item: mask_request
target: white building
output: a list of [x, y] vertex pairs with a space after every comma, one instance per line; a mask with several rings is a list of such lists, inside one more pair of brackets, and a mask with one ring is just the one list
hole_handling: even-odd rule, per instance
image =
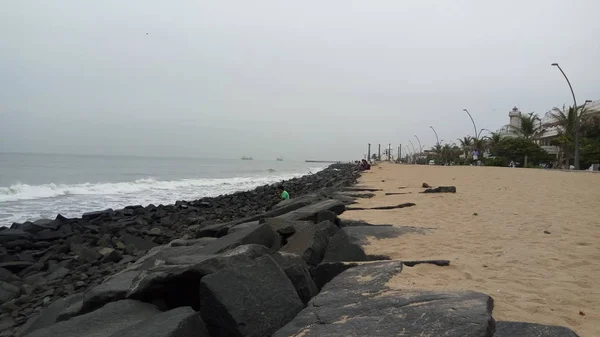
[[[540, 146], [543, 149], [550, 154], [557, 155], [558, 157], [559, 147], [551, 145], [551, 141], [558, 136], [560, 129], [553, 115], [553, 111], [547, 111], [541, 119], [540, 123], [544, 130], [537, 142]], [[522, 112], [515, 106], [509, 113], [509, 124], [505, 125], [498, 131], [502, 137], [515, 137], [519, 135], [514, 130], [519, 128], [521, 124], [521, 120]], [[585, 105], [586, 110], [596, 111], [600, 111], [600, 100], [596, 100]]]

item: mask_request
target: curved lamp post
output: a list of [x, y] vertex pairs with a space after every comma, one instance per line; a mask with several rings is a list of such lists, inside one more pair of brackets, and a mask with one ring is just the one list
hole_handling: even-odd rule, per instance
[[434, 126], [430, 126], [430, 127], [433, 131], [436, 137], [436, 144], [439, 146], [440, 143], [439, 138], [436, 131], [433, 127]]
[[417, 135], [415, 135], [413, 136], [417, 139], [419, 146], [419, 159], [418, 157], [417, 162], [420, 158], [422, 154], [423, 150], [423, 148], [421, 144], [420, 140]]
[[416, 153], [416, 150], [414, 145], [410, 139], [409, 142], [412, 147], [413, 151], [413, 159]]
[[580, 121], [578, 109], [574, 92], [571, 84], [568, 78], [558, 63], [553, 63], [550, 65], [557, 67], [560, 71], [564, 77], [568, 84], [571, 92], [574, 104], [575, 114], [575, 121], [574, 125], [575, 129], [575, 144], [574, 163], [575, 169], [578, 170], [580, 169], [580, 134], [579, 130], [580, 126]]
[[471, 120], [474, 127], [475, 134], [474, 135], [477, 139], [478, 132], [477, 134], [477, 129], [474, 121], [471, 115], [467, 109], [463, 109], [463, 111], [467, 113]]

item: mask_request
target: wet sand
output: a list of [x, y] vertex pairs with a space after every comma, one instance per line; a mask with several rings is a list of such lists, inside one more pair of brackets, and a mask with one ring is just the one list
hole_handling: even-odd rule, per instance
[[[422, 259], [449, 259], [452, 266], [444, 267], [425, 265], [405, 267], [403, 273], [390, 282], [393, 287], [416, 289], [476, 290], [491, 295], [495, 301], [494, 317], [498, 320], [523, 321], [568, 326], [582, 336], [600, 336], [600, 174], [592, 173], [485, 167], [450, 167], [383, 164], [362, 175], [360, 185], [383, 189], [370, 199], [359, 199], [356, 206], [369, 207], [414, 202], [416, 206], [402, 209], [346, 211], [341, 218], [364, 220], [376, 224], [389, 224], [432, 228], [428, 234], [408, 234], [392, 239], [373, 239], [368, 247], [369, 253], [389, 255], [393, 259], [415, 260]], [[433, 186], [452, 185], [457, 187], [457, 194], [421, 194], [423, 181]], [[407, 194], [385, 196], [386, 192]]]

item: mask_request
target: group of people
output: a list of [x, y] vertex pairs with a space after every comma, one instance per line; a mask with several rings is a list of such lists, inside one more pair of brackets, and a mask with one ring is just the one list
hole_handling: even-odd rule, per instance
[[366, 170], [370, 170], [371, 166], [365, 159], [362, 159], [362, 160], [359, 165], [360, 170], [362, 171]]

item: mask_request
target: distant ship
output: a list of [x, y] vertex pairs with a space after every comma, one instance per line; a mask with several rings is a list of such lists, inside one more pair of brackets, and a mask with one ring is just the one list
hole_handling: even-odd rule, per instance
[[253, 160], [253, 158], [251, 157], [244, 156], [240, 159], [245, 160]]
[[283, 157], [279, 157], [275, 160], [279, 161], [283, 161]]

